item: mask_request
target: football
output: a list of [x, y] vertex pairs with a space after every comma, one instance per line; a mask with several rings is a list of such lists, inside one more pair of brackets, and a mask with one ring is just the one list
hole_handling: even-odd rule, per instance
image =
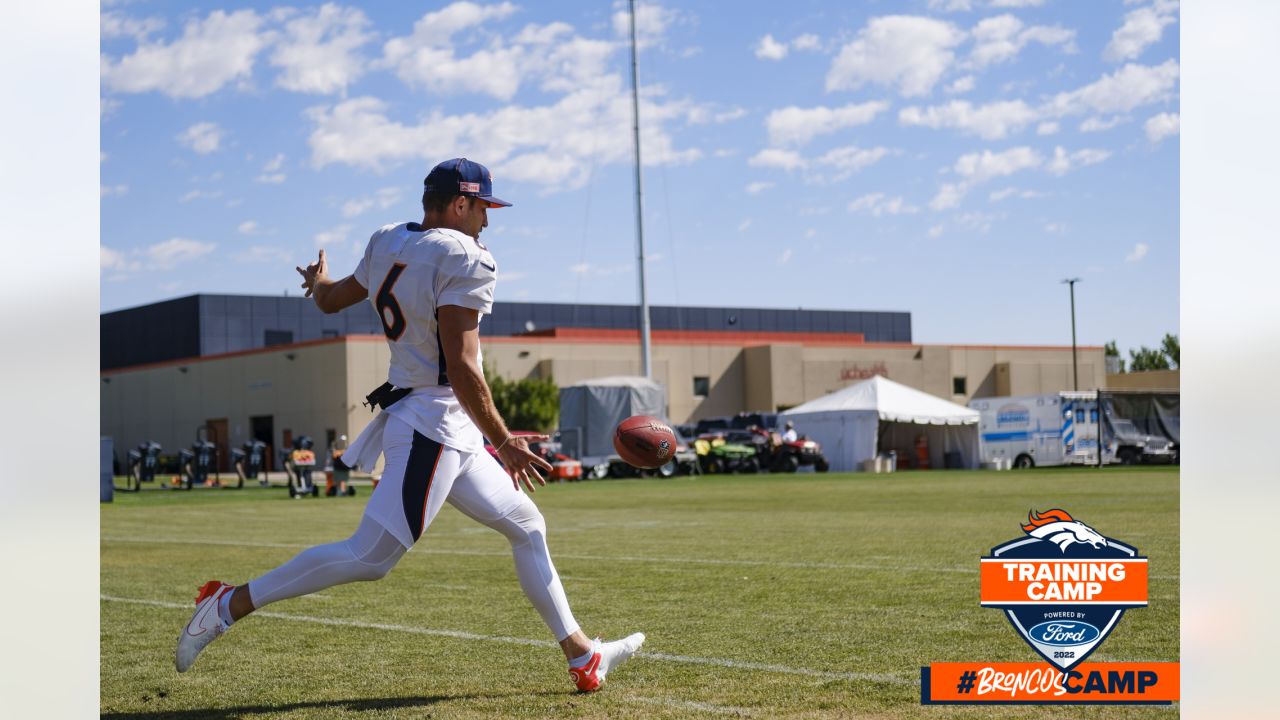
[[677, 442], [674, 431], [658, 418], [644, 415], [636, 415], [628, 418], [617, 426], [614, 437], [614, 447], [620, 457], [629, 464], [639, 469], [652, 469], [657, 468], [671, 461], [676, 450]]

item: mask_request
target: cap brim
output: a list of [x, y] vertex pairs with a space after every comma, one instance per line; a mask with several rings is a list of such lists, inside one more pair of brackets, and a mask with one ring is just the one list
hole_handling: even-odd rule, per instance
[[512, 206], [512, 203], [507, 202], [492, 196], [476, 196], [480, 199], [489, 203], [490, 208], [508, 207]]

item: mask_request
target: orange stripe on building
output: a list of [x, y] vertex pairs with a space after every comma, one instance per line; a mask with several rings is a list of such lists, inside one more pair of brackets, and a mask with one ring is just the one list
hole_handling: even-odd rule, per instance
[[980, 600], [983, 605], [996, 606], [1022, 604], [1146, 605], [1148, 600], [1148, 568], [1146, 559], [1058, 560], [982, 558], [980, 575]]

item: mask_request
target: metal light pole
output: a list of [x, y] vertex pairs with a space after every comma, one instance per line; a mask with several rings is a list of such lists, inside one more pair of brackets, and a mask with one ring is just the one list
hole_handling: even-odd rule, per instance
[[633, 88], [633, 125], [635, 161], [636, 215], [638, 278], [639, 288], [642, 373], [647, 378], [651, 378], [650, 316], [647, 300], [645, 276], [645, 256], [643, 226], [642, 170], [639, 123], [638, 82], [636, 26], [636, 15], [635, 0], [630, 0], [631, 73]]
[[1069, 278], [1061, 281], [1061, 282], [1069, 285], [1070, 291], [1072, 335], [1072, 353], [1073, 375], [1073, 385], [1075, 390], [1079, 391], [1078, 374], [1077, 351], [1075, 310], [1074, 295], [1074, 284], [1083, 280], [1079, 278]]

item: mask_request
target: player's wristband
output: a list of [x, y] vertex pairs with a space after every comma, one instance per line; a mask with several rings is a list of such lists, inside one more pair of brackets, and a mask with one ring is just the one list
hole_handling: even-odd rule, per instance
[[514, 436], [509, 434], [502, 444], [499, 445], [495, 450], [495, 452], [500, 452], [501, 450]]

